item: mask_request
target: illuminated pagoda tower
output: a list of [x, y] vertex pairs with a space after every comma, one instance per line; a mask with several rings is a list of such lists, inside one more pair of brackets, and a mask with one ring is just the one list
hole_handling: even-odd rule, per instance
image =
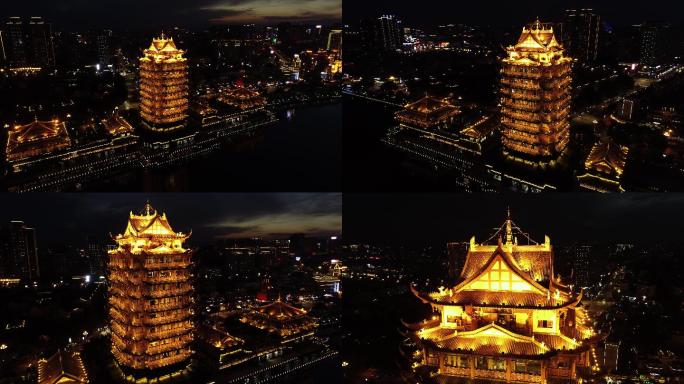
[[[535, 243], [512, 222], [509, 212], [507, 220], [488, 241], [480, 245], [472, 237], [460, 276], [454, 286], [439, 288], [437, 292], [424, 293], [411, 286], [413, 294], [423, 302], [430, 305], [435, 315], [419, 323], [403, 323], [409, 330], [408, 335], [419, 348], [411, 354], [414, 368], [436, 373], [441, 376], [480, 380], [532, 383], [547, 383], [556, 379], [573, 382], [583, 375], [599, 369], [593, 345], [602, 338], [590, 328], [588, 314], [579, 306], [583, 293], [561, 283], [560, 276], [554, 277], [553, 250], [548, 236], [542, 244]], [[524, 245], [518, 243], [519, 238], [526, 241]], [[487, 244], [496, 237], [496, 244]]]
[[140, 112], [144, 125], [151, 130], [163, 132], [175, 130], [183, 127], [188, 113], [188, 68], [187, 59], [183, 57], [185, 51], [177, 49], [173, 39], [165, 37], [163, 33], [160, 38], [154, 38], [149, 48], [144, 51], [144, 55], [140, 59]]
[[502, 141], [505, 156], [533, 164], [547, 164], [558, 159], [567, 146], [569, 138], [569, 123], [571, 75], [571, 58], [564, 55], [564, 49], [556, 40], [552, 26], [538, 20], [524, 28], [517, 43], [507, 48], [507, 57], [502, 60], [500, 96]]
[[403, 109], [395, 113], [395, 118], [401, 125], [416, 128], [424, 129], [444, 127], [452, 122], [454, 117], [460, 114], [460, 110], [445, 99], [438, 99], [426, 96], [417, 101], [405, 105]]
[[113, 237], [119, 247], [109, 252], [109, 308], [111, 320], [112, 352], [117, 362], [136, 376], [140, 375], [152, 376], [161, 368], [173, 369], [186, 363], [193, 353], [190, 345], [193, 340], [193, 289], [191, 267], [191, 251], [183, 248], [183, 242], [191, 235], [173, 231], [165, 214], [160, 214], [147, 203], [140, 215], [131, 213], [124, 233]]

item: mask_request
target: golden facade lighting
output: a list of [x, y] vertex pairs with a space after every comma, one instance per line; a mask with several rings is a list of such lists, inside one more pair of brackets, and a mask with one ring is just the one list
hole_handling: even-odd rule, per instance
[[[552, 246], [548, 236], [542, 244], [535, 243], [514, 224], [509, 215], [506, 221], [492, 238], [498, 237], [497, 244], [479, 244], [472, 238], [460, 278], [455, 285], [431, 293], [419, 292], [412, 285], [411, 290], [418, 299], [431, 306], [435, 314], [421, 323], [403, 323], [409, 330], [409, 335], [420, 348], [410, 356], [415, 368], [422, 366], [436, 367], [438, 375], [460, 377], [470, 379], [491, 379], [509, 382], [546, 383], [551, 379], [574, 381], [578, 379], [578, 367], [591, 368], [591, 347], [599, 338], [585, 320], [588, 315], [579, 305], [583, 292], [562, 283], [559, 276], [554, 276]], [[519, 241], [527, 240], [527, 244], [521, 245]]]
[[314, 329], [318, 326], [315, 320], [307, 314], [305, 310], [294, 307], [278, 299], [274, 302], [257, 308], [254, 310], [245, 314], [241, 320], [243, 322], [283, 337], [295, 336]]
[[154, 38], [151, 45], [144, 52], [144, 56], [140, 58], [140, 114], [147, 127], [155, 131], [170, 131], [183, 127], [187, 116], [188, 104], [188, 68], [187, 59], [183, 57], [185, 51], [177, 49], [172, 38], [166, 38], [163, 33], [160, 38]]
[[569, 124], [568, 117], [570, 109], [571, 66], [572, 60], [564, 54], [564, 48], [557, 42], [551, 25], [542, 23], [538, 20], [524, 28], [517, 43], [507, 48], [507, 56], [502, 62], [500, 92], [502, 136], [505, 155], [542, 163], [548, 163], [557, 159], [567, 146], [569, 138]]
[[38, 377], [37, 384], [68, 383], [79, 384], [88, 383], [88, 376], [79, 352], [75, 351], [65, 351], [59, 350], [53, 355], [46, 359], [40, 359], [38, 362]]
[[627, 147], [618, 145], [610, 138], [603, 138], [594, 145], [585, 162], [586, 174], [577, 177], [581, 186], [586, 189], [601, 192], [623, 192], [624, 190], [620, 183], [620, 179], [624, 170], [629, 150]]
[[219, 101], [223, 103], [244, 111], [245, 110], [261, 108], [266, 105], [266, 99], [258, 93], [260, 92], [250, 90], [244, 87], [239, 86], [235, 88], [223, 91], [218, 98]]
[[121, 366], [139, 370], [152, 370], [186, 362], [192, 354], [191, 343], [193, 339], [194, 324], [192, 319], [193, 291], [191, 267], [191, 251], [183, 248], [183, 243], [191, 235], [173, 231], [165, 214], [159, 214], [148, 203], [140, 214], [136, 215], [131, 212], [125, 232], [113, 237], [119, 247], [109, 252], [109, 307], [112, 335], [112, 352], [116, 360]]
[[103, 119], [102, 122], [103, 125], [107, 131], [111, 136], [123, 136], [133, 134], [134, 130], [130, 123], [121, 116], [117, 114], [110, 117]]
[[403, 110], [397, 112], [395, 115], [396, 120], [403, 124], [423, 129], [435, 127], [450, 123], [454, 117], [460, 114], [460, 110], [445, 99], [438, 99], [426, 96], [415, 102], [405, 105]]
[[36, 120], [24, 125], [15, 125], [9, 128], [6, 150], [7, 160], [11, 162], [55, 152], [67, 149], [71, 146], [71, 141], [64, 122], [57, 119], [46, 121], [40, 121]]

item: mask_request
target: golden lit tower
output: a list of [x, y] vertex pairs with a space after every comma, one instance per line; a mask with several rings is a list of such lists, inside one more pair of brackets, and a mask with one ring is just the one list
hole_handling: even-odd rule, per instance
[[177, 49], [172, 38], [166, 38], [162, 32], [161, 38], [154, 38], [149, 48], [144, 51], [144, 56], [140, 58], [140, 114], [146, 126], [155, 131], [170, 131], [183, 127], [187, 116], [188, 104], [188, 68], [187, 59], [183, 57], [185, 51]]
[[548, 163], [557, 159], [567, 146], [569, 135], [569, 123], [571, 75], [571, 59], [565, 56], [563, 47], [556, 40], [552, 26], [537, 21], [524, 28], [517, 43], [507, 48], [507, 57], [502, 60], [502, 74], [500, 91], [502, 136], [505, 155], [515, 158], [540, 163]]
[[159, 214], [148, 203], [140, 214], [136, 215], [131, 212], [125, 232], [114, 237], [118, 247], [110, 252], [108, 268], [110, 273], [109, 306], [111, 321], [112, 353], [121, 366], [146, 372], [184, 362], [191, 356], [194, 325], [192, 319], [193, 310], [191, 260], [191, 251], [183, 248], [183, 242], [191, 235], [173, 231], [165, 214]]
[[587, 311], [580, 304], [584, 291], [562, 283], [560, 276], [554, 275], [553, 252], [550, 239], [546, 236], [544, 243], [536, 243], [514, 224], [509, 214], [505, 222], [493, 236], [483, 243], [476, 243], [475, 238], [471, 238], [463, 269], [456, 283], [448, 287], [439, 287], [436, 292], [419, 292], [413, 284], [410, 289], [418, 299], [430, 306], [434, 313], [429, 319], [415, 323], [403, 323], [409, 330], [408, 335], [419, 348], [410, 354], [414, 368], [444, 376], [453, 376], [471, 380], [491, 380], [522, 383], [577, 382], [583, 376], [601, 370], [594, 346], [604, 338], [593, 330]]

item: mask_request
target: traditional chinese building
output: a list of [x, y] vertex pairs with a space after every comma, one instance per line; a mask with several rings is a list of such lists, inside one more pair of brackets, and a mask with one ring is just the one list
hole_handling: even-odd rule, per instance
[[244, 111], [245, 110], [261, 108], [266, 105], [266, 99], [256, 91], [250, 90], [242, 86], [239, 86], [234, 88], [222, 91], [218, 98], [219, 101], [223, 103]]
[[204, 342], [197, 346], [202, 349], [202, 354], [209, 359], [211, 363], [219, 365], [224, 364], [234, 357], [239, 356], [243, 352], [242, 348], [244, 344], [244, 340], [231, 335], [224, 330], [212, 325], [206, 324], [198, 328], [198, 339]]
[[578, 176], [581, 187], [585, 189], [600, 192], [623, 192], [624, 190], [620, 183], [620, 178], [624, 170], [629, 150], [627, 147], [618, 145], [610, 138], [604, 138], [595, 143], [585, 162], [586, 174]]
[[[575, 381], [581, 372], [599, 369], [591, 345], [599, 338], [590, 327], [587, 314], [579, 304], [583, 293], [562, 283], [559, 276], [554, 277], [553, 252], [550, 240], [547, 236], [542, 244], [535, 243], [514, 224], [509, 215], [506, 221], [490, 240], [496, 238], [496, 244], [478, 243], [472, 237], [460, 276], [455, 285], [430, 293], [420, 292], [412, 285], [411, 290], [418, 299], [431, 306], [434, 316], [422, 322], [407, 324], [409, 335], [420, 348], [415, 353], [414, 368], [424, 366], [440, 375], [511, 382], [546, 383], [554, 379]], [[520, 244], [518, 240], [525, 240], [526, 244]]]
[[552, 26], [538, 21], [524, 27], [518, 42], [506, 49], [507, 57], [502, 60], [500, 93], [502, 138], [505, 156], [537, 163], [547, 163], [558, 159], [567, 146], [569, 138], [569, 124], [568, 117], [570, 109], [571, 66], [572, 60], [564, 54], [564, 49], [556, 40]]
[[131, 125], [125, 118], [118, 114], [115, 114], [104, 119], [102, 119], [102, 123], [104, 127], [111, 136], [117, 137], [130, 135], [134, 133], [134, 129]]
[[191, 235], [173, 231], [165, 214], [160, 214], [147, 203], [140, 214], [131, 213], [124, 233], [113, 237], [119, 247], [109, 252], [109, 308], [111, 323], [112, 353], [120, 366], [149, 375], [160, 368], [184, 365], [193, 353], [191, 346], [193, 339], [193, 289], [191, 267], [191, 251], [184, 248], [183, 243]]
[[400, 124], [423, 129], [439, 127], [442, 127], [452, 122], [454, 117], [460, 113], [460, 110], [445, 99], [438, 99], [426, 96], [417, 101], [405, 105], [403, 109], [395, 113], [395, 118]]
[[36, 120], [24, 125], [15, 125], [9, 129], [6, 151], [7, 160], [10, 162], [47, 154], [67, 149], [71, 146], [71, 141], [67, 131], [65, 123], [56, 119], [48, 121], [40, 121]]
[[77, 351], [69, 351], [59, 350], [53, 355], [46, 359], [40, 359], [38, 362], [38, 384], [60, 384], [64, 383], [79, 384], [88, 383], [88, 376], [79, 352]]
[[315, 319], [309, 316], [305, 310], [297, 308], [278, 299], [271, 303], [257, 308], [245, 314], [240, 321], [251, 325], [282, 337], [291, 337], [301, 335], [314, 330], [318, 325]]
[[150, 46], [144, 51], [144, 55], [140, 59], [140, 113], [145, 126], [154, 131], [170, 131], [183, 127], [187, 116], [188, 104], [188, 68], [187, 59], [183, 57], [185, 52], [177, 48], [172, 38], [168, 38], [163, 35], [159, 38], [154, 38]]

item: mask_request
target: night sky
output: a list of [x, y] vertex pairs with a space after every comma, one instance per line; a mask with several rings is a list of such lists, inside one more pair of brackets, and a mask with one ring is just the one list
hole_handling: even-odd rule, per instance
[[109, 194], [59, 194], [0, 195], [0, 225], [6, 225], [11, 220], [23, 220], [28, 225], [36, 228], [40, 245], [55, 245], [62, 243], [81, 245], [88, 235], [99, 236], [124, 232], [130, 210], [136, 213], [141, 211], [147, 198], [159, 212], [165, 212], [174, 230], [184, 232], [193, 231], [192, 240], [199, 243], [223, 237], [242, 237], [285, 238], [294, 233], [304, 233], [312, 235], [339, 235], [341, 231], [342, 194], [270, 193], [236, 194], [194, 194], [190, 193], [142, 194], [115, 193]]
[[16, 16], [42, 16], [60, 29], [77, 30], [84, 28], [151, 29], [176, 25], [185, 26], [204, 26], [212, 24], [238, 24], [253, 23], [271, 25], [284, 21], [299, 23], [319, 23], [328, 24], [340, 21], [342, 12], [341, 0], [94, 0], [42, 0], [10, 1], [2, 0], [0, 4], [0, 13], [3, 17]]
[[365, 17], [376, 17], [383, 14], [396, 14], [408, 25], [426, 26], [442, 23], [458, 23], [504, 25], [519, 25], [532, 21], [537, 16], [546, 21], [559, 21], [564, 10], [570, 8], [595, 8], [609, 24], [622, 24], [639, 23], [643, 21], [665, 21], [680, 22], [684, 20], [684, 6], [681, 1], [667, 0], [633, 1], [616, 0], [570, 1], [547, 0], [483, 1], [456, 1], [434, 0], [408, 1], [386, 0], [344, 0], [344, 19], [346, 23], [354, 22]]
[[507, 205], [511, 210], [513, 221], [536, 241], [543, 242], [545, 234], [550, 236], [552, 244], [568, 245], [574, 242], [624, 242], [638, 244], [661, 242], [669, 243], [683, 241], [681, 220], [684, 215], [684, 194], [620, 194], [604, 195], [576, 193], [572, 194], [494, 195], [445, 194], [431, 195], [358, 195], [344, 194], [344, 234], [347, 241], [369, 242], [380, 245], [423, 244], [443, 245], [448, 241], [468, 241], [473, 234], [481, 241], [485, 240], [505, 221]]

